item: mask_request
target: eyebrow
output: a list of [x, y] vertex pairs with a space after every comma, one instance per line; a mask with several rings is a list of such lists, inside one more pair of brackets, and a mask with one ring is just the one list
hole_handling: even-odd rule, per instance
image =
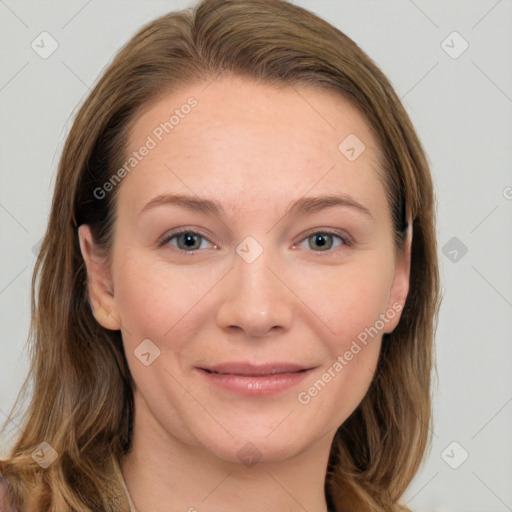
[[[345, 194], [329, 194], [327, 195], [308, 197], [303, 197], [293, 202], [287, 209], [283, 216], [284, 217], [295, 215], [304, 215], [314, 213], [334, 206], [351, 208], [364, 214], [373, 219], [373, 216], [368, 208], [363, 205], [350, 196]], [[226, 213], [223, 206], [219, 201], [186, 194], [161, 194], [150, 201], [140, 210], [139, 217], [142, 213], [159, 206], [177, 206], [191, 211], [203, 213], [209, 213], [219, 217]]]

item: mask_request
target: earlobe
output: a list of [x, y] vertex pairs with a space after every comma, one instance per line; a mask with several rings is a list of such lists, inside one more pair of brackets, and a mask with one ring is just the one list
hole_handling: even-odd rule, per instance
[[396, 316], [393, 312], [393, 318], [386, 327], [385, 333], [390, 333], [395, 329], [398, 324], [409, 292], [410, 280], [410, 268], [413, 230], [412, 229], [412, 222], [409, 222], [404, 243], [401, 253], [397, 256], [394, 276], [389, 296], [388, 307], [388, 311], [397, 312]]
[[119, 330], [121, 326], [120, 318], [116, 310], [112, 277], [110, 268], [104, 256], [100, 254], [93, 240], [91, 231], [89, 225], [81, 225], [78, 229], [79, 242], [87, 273], [87, 287], [91, 308], [94, 315], [99, 324], [105, 328], [111, 330]]

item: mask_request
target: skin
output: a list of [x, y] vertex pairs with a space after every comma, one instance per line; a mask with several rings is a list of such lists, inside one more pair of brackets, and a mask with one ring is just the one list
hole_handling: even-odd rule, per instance
[[[297, 511], [326, 512], [324, 484], [329, 451], [335, 432], [362, 400], [372, 380], [380, 351], [382, 334], [394, 330], [401, 316], [397, 314], [346, 364], [308, 404], [299, 403], [298, 394], [308, 390], [351, 346], [354, 339], [396, 304], [403, 305], [409, 288], [410, 235], [402, 253], [394, 253], [391, 218], [382, 181], [378, 174], [378, 146], [366, 122], [353, 106], [334, 92], [315, 89], [267, 86], [234, 77], [222, 77], [209, 85], [195, 84], [173, 93], [147, 109], [132, 128], [128, 152], [138, 149], [157, 126], [193, 95], [199, 103], [119, 184], [112, 262], [108, 265], [92, 242], [88, 225], [79, 228], [80, 245], [87, 268], [91, 302], [97, 321], [107, 329], [121, 329], [128, 363], [136, 385], [133, 449], [120, 463], [134, 503], [140, 511]], [[207, 384], [195, 367], [229, 361], [291, 362], [314, 368], [300, 384], [271, 396], [243, 396]], [[348, 206], [336, 206], [299, 216], [283, 216], [292, 200], [326, 194], [346, 194], [369, 209], [370, 215]], [[173, 205], [161, 205], [139, 213], [150, 200], [162, 193], [183, 193], [219, 200], [226, 214], [199, 213]], [[158, 247], [159, 237], [180, 226], [205, 236], [194, 239], [200, 247], [192, 255], [183, 251], [183, 236]], [[355, 161], [349, 161], [337, 148], [348, 134], [355, 134], [367, 147]], [[150, 339], [161, 352], [150, 366], [143, 365], [133, 352], [144, 339]], [[264, 251], [250, 264], [235, 250], [250, 235]], [[310, 236], [329, 228], [352, 238], [352, 245], [345, 245], [340, 237], [327, 238], [328, 250], [322, 250]], [[261, 459], [250, 467], [240, 460], [239, 451], [250, 441]]]

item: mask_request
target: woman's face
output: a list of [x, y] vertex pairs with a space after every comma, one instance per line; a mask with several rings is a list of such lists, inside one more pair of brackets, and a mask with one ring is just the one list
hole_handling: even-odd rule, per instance
[[333, 92], [295, 87], [276, 88], [229, 77], [184, 88], [153, 105], [137, 121], [131, 133], [126, 160], [133, 158], [119, 177], [116, 218], [111, 266], [102, 265], [92, 246], [87, 226], [80, 228], [81, 247], [88, 269], [90, 293], [97, 320], [108, 329], [121, 329], [128, 363], [135, 382], [136, 420], [156, 438], [174, 440], [230, 461], [279, 460], [293, 456], [318, 442], [330, 444], [335, 431], [355, 409], [367, 391], [375, 371], [383, 333], [394, 330], [408, 291], [409, 260], [407, 247], [402, 257], [394, 255], [392, 225], [384, 186], [376, 171], [379, 165], [377, 144], [363, 118], [348, 102]]

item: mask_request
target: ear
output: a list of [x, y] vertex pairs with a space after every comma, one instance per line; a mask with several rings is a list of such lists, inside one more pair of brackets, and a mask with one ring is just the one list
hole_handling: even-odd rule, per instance
[[87, 286], [91, 308], [96, 319], [100, 325], [107, 329], [114, 330], [119, 330], [121, 325], [119, 316], [116, 310], [114, 296], [114, 291], [111, 270], [104, 255], [101, 255], [99, 250], [94, 242], [89, 225], [81, 225], [78, 229], [78, 233], [81, 252], [86, 266], [87, 274]]
[[399, 322], [404, 305], [409, 291], [411, 254], [413, 230], [412, 229], [412, 222], [409, 222], [404, 243], [402, 249], [396, 258], [395, 273], [390, 291], [387, 311], [392, 311], [395, 313], [392, 319], [389, 314], [389, 320], [386, 324], [386, 328], [384, 329], [384, 333], [390, 333], [395, 329]]

